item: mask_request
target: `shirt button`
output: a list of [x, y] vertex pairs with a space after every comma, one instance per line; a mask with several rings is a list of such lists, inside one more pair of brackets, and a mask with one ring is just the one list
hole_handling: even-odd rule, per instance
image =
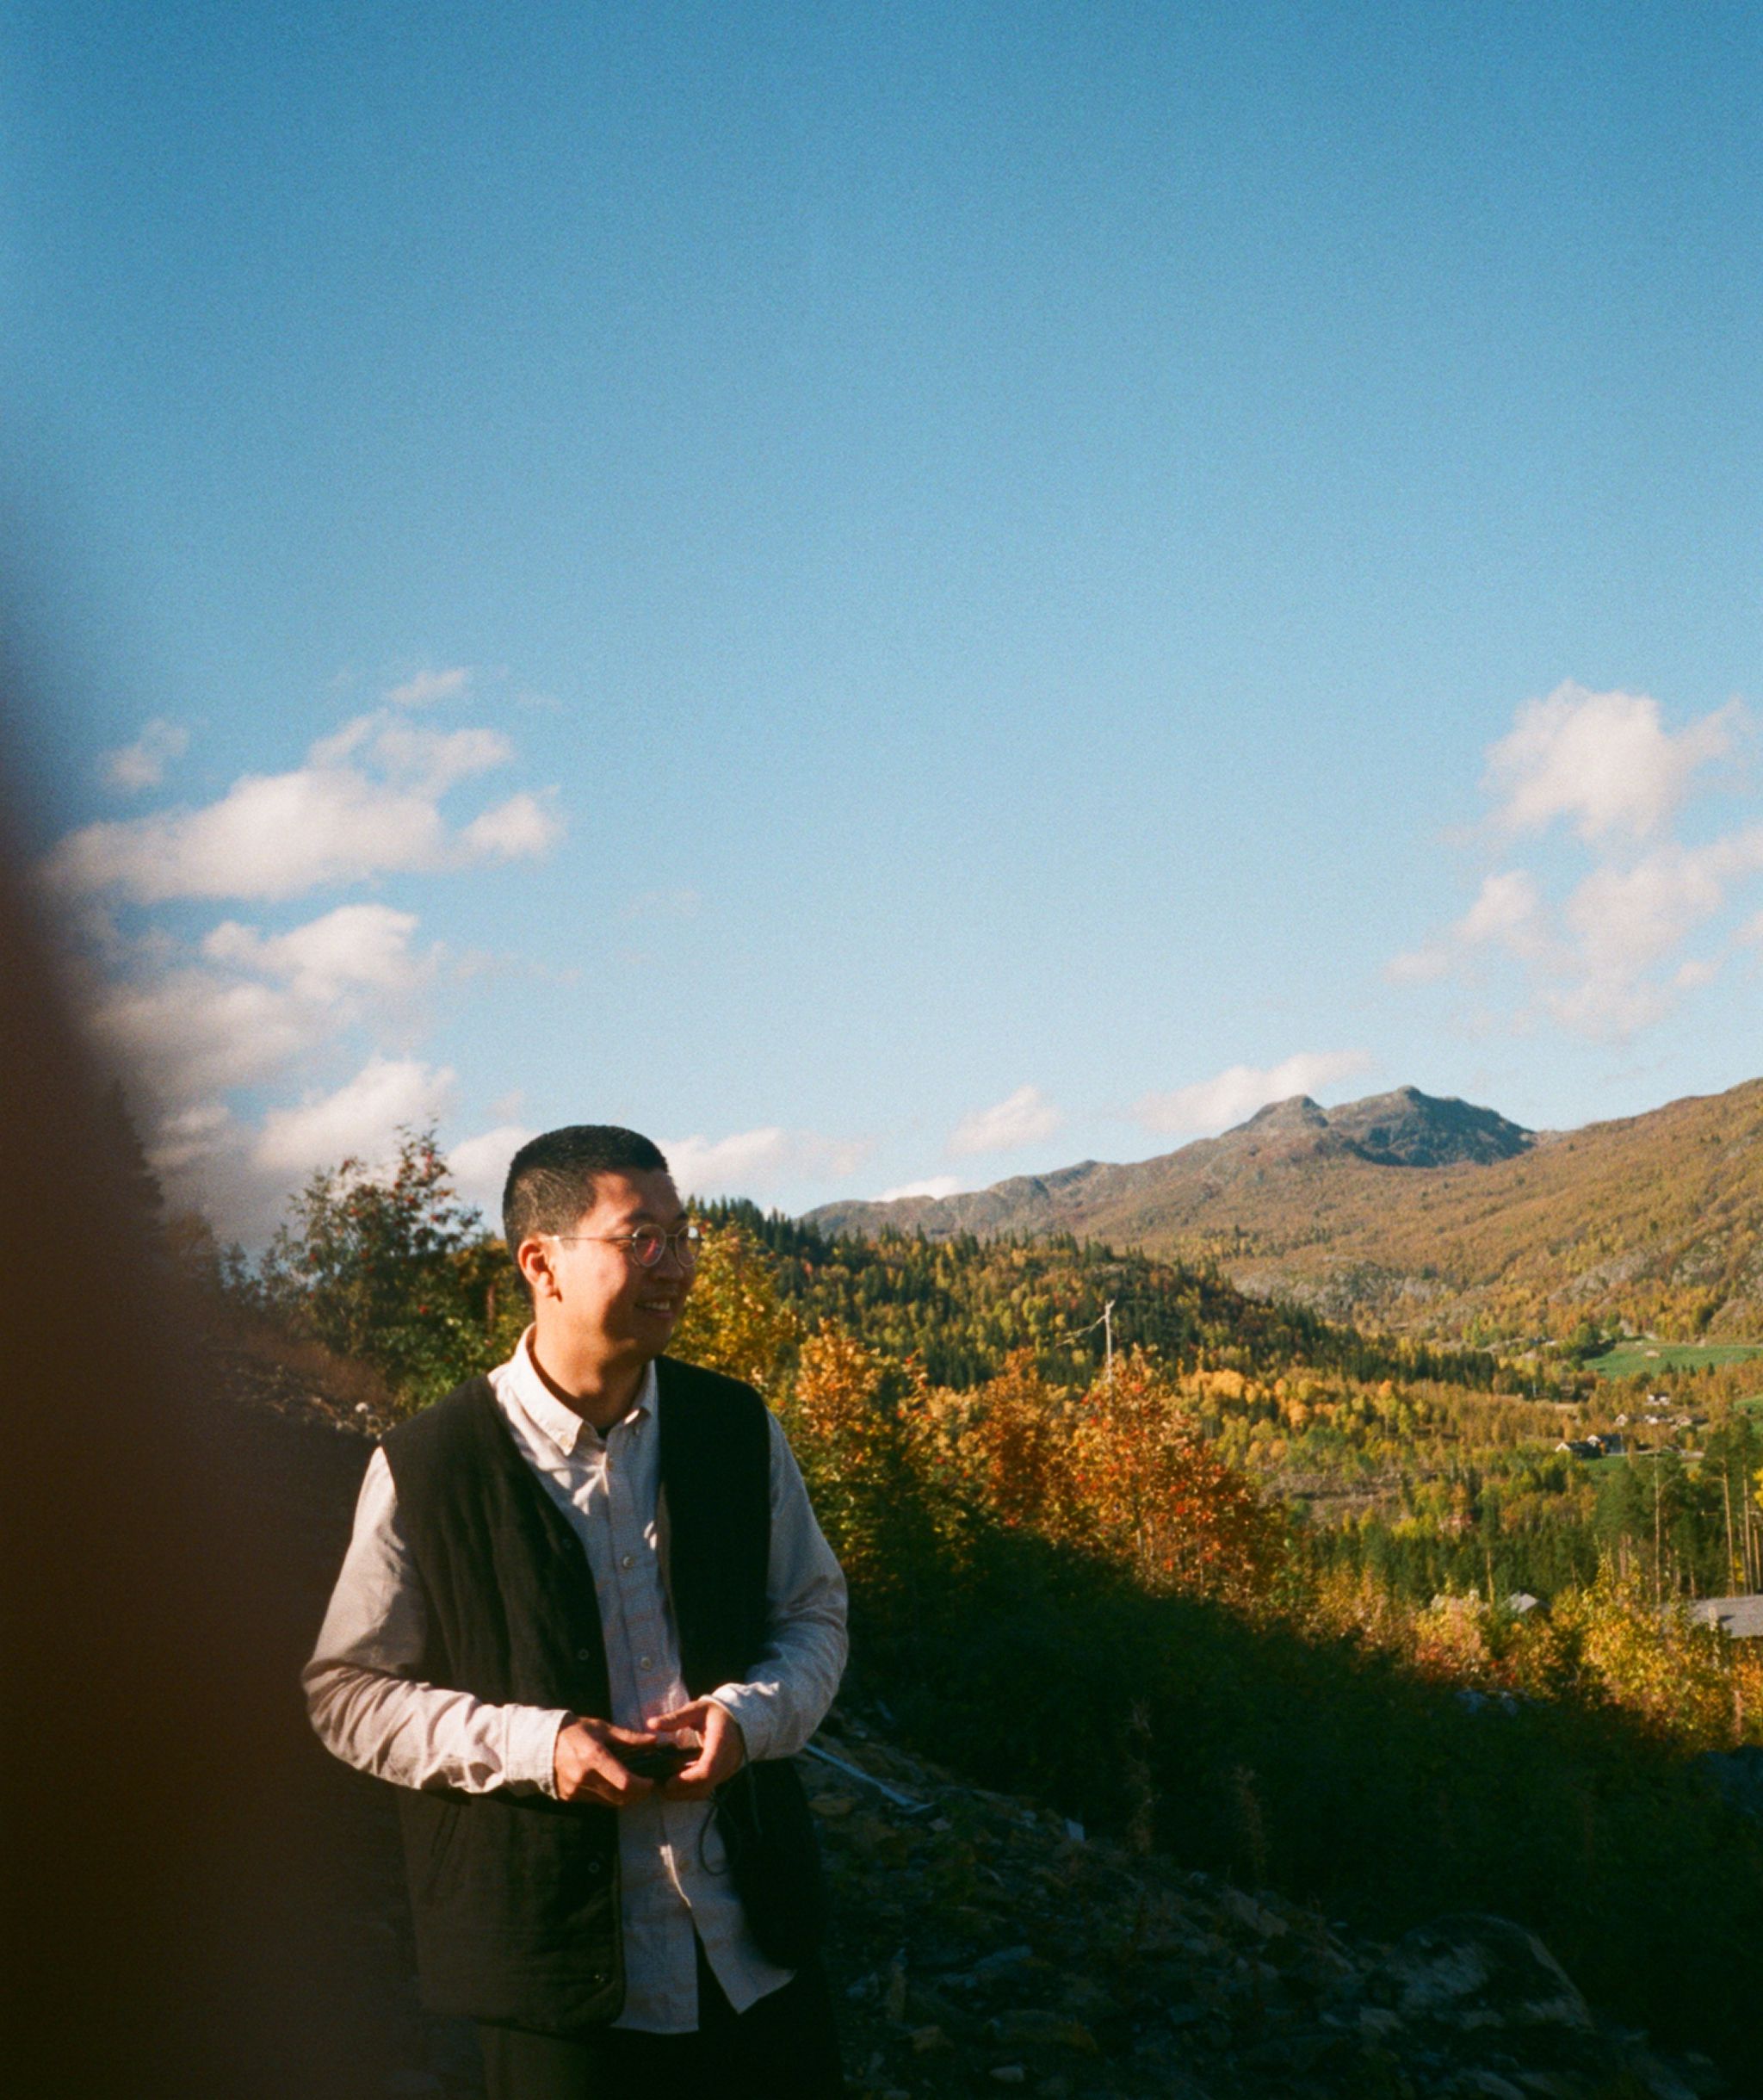
[[647, 1655], [644, 1655], [639, 1657], [639, 1668], [647, 1671], [653, 1668], [653, 1658]]
[[620, 1565], [623, 1568], [628, 1570], [635, 1564], [635, 1555], [628, 1552], [622, 1556]]
[[591, 1651], [586, 1647], [581, 1647], [577, 1650], [577, 1659], [585, 1662], [591, 1659]]

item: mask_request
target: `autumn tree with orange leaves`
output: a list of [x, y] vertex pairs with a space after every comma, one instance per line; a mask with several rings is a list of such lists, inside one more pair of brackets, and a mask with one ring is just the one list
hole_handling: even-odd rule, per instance
[[1151, 1356], [1135, 1351], [1080, 1398], [1043, 1378], [1027, 1350], [1013, 1354], [1001, 1374], [969, 1395], [927, 1387], [842, 1329], [828, 1325], [805, 1341], [786, 1417], [829, 1532], [858, 1580], [896, 1572], [908, 1521], [920, 1539], [954, 1544], [973, 1516], [1127, 1563], [1147, 1587], [1244, 1601], [1265, 1593], [1277, 1566], [1284, 1535], [1280, 1515], [1260, 1502], [1253, 1483], [1200, 1438], [1179, 1393]]
[[1242, 1602], [1265, 1591], [1277, 1568], [1284, 1533], [1277, 1513], [1264, 1503], [1249, 1477], [1223, 1459], [1198, 1434], [1178, 1390], [1151, 1356], [1136, 1349], [1117, 1361], [1111, 1375], [1093, 1385], [1077, 1408], [1070, 1453], [1074, 1493], [1104, 1548], [1133, 1563], [1145, 1585], [1154, 1589], [1181, 1589]]
[[1046, 1379], [1037, 1369], [1033, 1350], [1011, 1351], [1002, 1372], [966, 1397], [953, 1447], [961, 1472], [982, 1506], [1006, 1527], [1027, 1529], [1051, 1539], [1080, 1540], [1091, 1530], [1072, 1462], [1076, 1409], [1069, 1392]]

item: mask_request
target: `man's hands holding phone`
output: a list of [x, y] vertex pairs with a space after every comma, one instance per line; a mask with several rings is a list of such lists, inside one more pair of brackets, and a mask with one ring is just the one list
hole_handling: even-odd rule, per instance
[[[659, 1784], [665, 1800], [690, 1800], [708, 1797], [745, 1762], [745, 1744], [739, 1726], [725, 1709], [708, 1700], [699, 1700], [657, 1718], [653, 1730], [632, 1730], [587, 1717], [578, 1717], [559, 1729], [553, 1753], [557, 1798], [565, 1800], [589, 1800], [622, 1808], [647, 1797]], [[698, 1747], [672, 1742], [673, 1736], [690, 1731], [700, 1737]], [[672, 1776], [666, 1776], [666, 1767], [683, 1758]], [[643, 1775], [642, 1766], [660, 1773], [659, 1778]]]
[[654, 1781], [631, 1770], [621, 1753], [635, 1753], [659, 1746], [661, 1738], [655, 1731], [631, 1730], [591, 1718], [578, 1717], [560, 1728], [553, 1750], [557, 1796], [561, 1800], [590, 1800], [618, 1808], [644, 1798], [653, 1790]]
[[693, 1760], [664, 1787], [664, 1794], [670, 1800], [708, 1799], [723, 1781], [733, 1775], [746, 1761], [745, 1739], [739, 1725], [726, 1709], [710, 1699], [700, 1699], [654, 1718], [655, 1729], [671, 1734], [696, 1734], [700, 1745]]

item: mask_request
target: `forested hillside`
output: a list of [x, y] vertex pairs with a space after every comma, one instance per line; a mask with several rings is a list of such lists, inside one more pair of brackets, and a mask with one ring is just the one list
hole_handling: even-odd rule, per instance
[[708, 1222], [734, 1225], [772, 1256], [780, 1294], [813, 1326], [836, 1320], [886, 1354], [916, 1361], [929, 1379], [956, 1387], [973, 1385], [998, 1372], [1010, 1351], [1028, 1348], [1049, 1376], [1086, 1377], [1103, 1366], [1108, 1347], [1154, 1349], [1171, 1366], [1269, 1372], [1299, 1364], [1368, 1380], [1400, 1377], [1518, 1391], [1525, 1374], [1497, 1369], [1489, 1354], [1366, 1335], [1303, 1308], [1250, 1297], [1237, 1288], [1211, 1263], [1165, 1259], [1056, 1234], [1037, 1242], [963, 1234], [938, 1241], [890, 1230], [872, 1240], [832, 1234], [742, 1201], [702, 1206]]
[[[707, 1350], [770, 1391], [787, 1390], [814, 1339], [839, 1334], [888, 1366], [899, 1389], [973, 1395], [1009, 1375], [1054, 1413], [1107, 1378], [1109, 1365], [1143, 1357], [1208, 1446], [1290, 1513], [1294, 1555], [1316, 1571], [1368, 1572], [1410, 1605], [1444, 1590], [1549, 1595], [1593, 1579], [1604, 1558], [1640, 1570], [1655, 1595], [1695, 1595], [1763, 1583], [1763, 1551], [1748, 1491], [1763, 1444], [1749, 1402], [1763, 1372], [1744, 1361], [1672, 1374], [1674, 1415], [1623, 1434], [1633, 1456], [1592, 1465], [1556, 1446], [1614, 1427], [1661, 1378], [1643, 1355], [1631, 1378], [1600, 1380], [1585, 1363], [1602, 1338], [1585, 1325], [1575, 1347], [1516, 1360], [1382, 1336], [1241, 1293], [1214, 1268], [1057, 1237], [1042, 1240], [831, 1237], [807, 1223], [733, 1202], [704, 1208], [709, 1247], [677, 1346]], [[314, 1179], [291, 1209], [288, 1225], [255, 1274], [234, 1273], [230, 1295], [383, 1378], [389, 1408], [417, 1405], [509, 1353], [526, 1318], [525, 1297], [498, 1242], [454, 1198], [444, 1161], [428, 1136], [416, 1135], [391, 1176], [379, 1180], [348, 1164]]]
[[[1207, 1268], [1056, 1241], [845, 1242], [733, 1205], [707, 1215], [708, 1243], [674, 1352], [753, 1381], [782, 1416], [853, 1589], [857, 1686], [885, 1701], [910, 1739], [984, 1778], [1006, 1743], [1012, 1775], [1067, 1813], [1389, 1931], [1450, 1908], [1506, 1911], [1535, 1928], [1611, 2007], [1745, 2064], [1763, 2043], [1734, 1963], [1763, 1929], [1763, 1838], [1710, 1785], [1763, 1749], [1763, 1654], [1688, 1617], [1693, 1591], [1755, 1586], [1763, 1576], [1763, 1437], [1748, 1412], [1745, 1363], [1677, 1380], [1683, 1403], [1620, 1457], [1590, 1462], [1556, 1448], [1644, 1390], [1562, 1368], [1569, 1400], [1492, 1388], [1492, 1356], [1423, 1353], [1246, 1298]], [[270, 1257], [253, 1273], [207, 1263], [238, 1347], [347, 1357], [369, 1422], [417, 1407], [512, 1347], [526, 1314], [503, 1249], [457, 1202], [433, 1141], [415, 1134], [390, 1176], [348, 1162], [307, 1185]], [[203, 1267], [201, 1236], [183, 1236], [184, 1265]], [[1537, 1610], [1512, 1608], [1518, 1586], [1544, 1596]]]
[[1132, 1166], [1086, 1164], [949, 1199], [826, 1206], [807, 1220], [821, 1231], [870, 1235], [888, 1227], [939, 1238], [962, 1234], [1073, 1235], [1173, 1258], [1214, 1261], [1240, 1289], [1419, 1335], [1481, 1342], [1567, 1335], [1584, 1319], [1621, 1317], [1671, 1336], [1763, 1333], [1763, 1080], [1717, 1095], [1687, 1098], [1639, 1116], [1562, 1133], [1528, 1133], [1490, 1112], [1407, 1089], [1327, 1112], [1303, 1097], [1268, 1108], [1234, 1131]]

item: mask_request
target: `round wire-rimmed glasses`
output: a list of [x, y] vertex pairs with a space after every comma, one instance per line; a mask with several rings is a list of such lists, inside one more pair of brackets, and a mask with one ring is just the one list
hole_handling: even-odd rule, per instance
[[697, 1223], [690, 1223], [670, 1233], [652, 1226], [642, 1226], [621, 1235], [556, 1235], [549, 1236], [566, 1243], [586, 1240], [622, 1246], [628, 1258], [642, 1269], [651, 1269], [658, 1266], [665, 1249], [671, 1248], [677, 1265], [685, 1272], [696, 1268], [704, 1237]]

